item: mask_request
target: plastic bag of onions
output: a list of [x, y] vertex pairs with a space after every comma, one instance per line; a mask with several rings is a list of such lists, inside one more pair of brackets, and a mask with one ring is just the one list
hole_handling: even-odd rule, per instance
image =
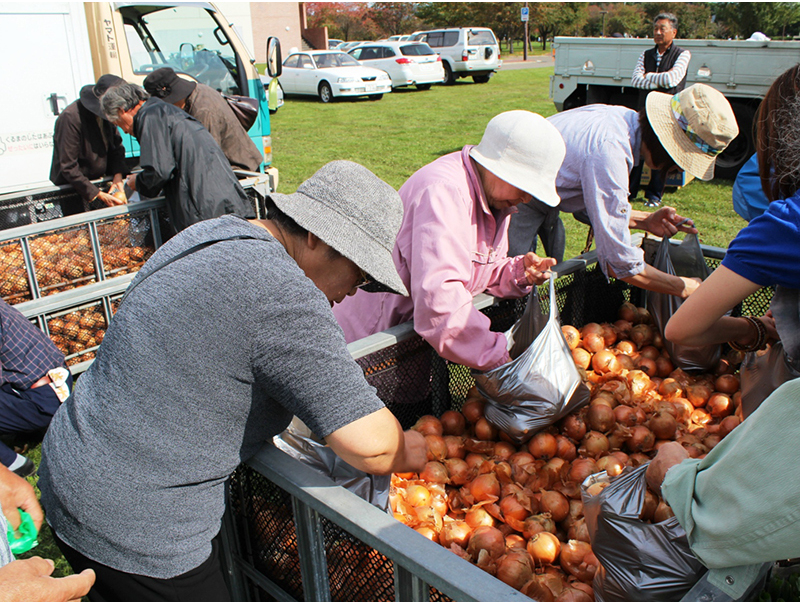
[[[672, 245], [668, 237], [664, 237], [659, 245], [653, 265], [658, 269], [667, 274], [704, 280], [711, 274], [705, 260], [696, 234], [688, 234], [679, 245]], [[707, 371], [716, 366], [720, 359], [722, 346], [718, 344], [703, 346], [681, 346], [664, 339], [664, 344], [673, 363], [685, 371]], [[659, 333], [663, 334], [667, 323], [683, 302], [682, 298], [672, 295], [648, 291], [646, 306], [651, 315]]]
[[649, 523], [640, 519], [645, 503], [647, 490], [645, 474], [648, 463], [633, 469], [627, 469], [602, 489], [591, 487], [598, 482], [596, 475], [590, 476], [583, 482], [582, 491], [585, 518], [590, 537], [592, 550], [601, 564], [592, 583], [597, 601], [679, 601], [703, 575], [707, 570], [690, 550], [685, 532], [674, 516], [657, 523]]
[[[549, 281], [550, 299], [549, 317], [528, 347], [512, 361], [491, 371], [474, 374], [477, 389], [487, 400], [484, 411], [485, 418], [519, 444], [524, 443], [539, 431], [551, 425], [571, 412], [589, 402], [590, 390], [584, 385], [561, 329], [557, 308], [554, 283], [556, 276], [554, 272]], [[525, 313], [520, 320], [506, 335], [510, 342], [524, 332], [530, 336], [532, 329], [524, 321], [539, 322], [542, 314], [535, 287], [530, 295]]]

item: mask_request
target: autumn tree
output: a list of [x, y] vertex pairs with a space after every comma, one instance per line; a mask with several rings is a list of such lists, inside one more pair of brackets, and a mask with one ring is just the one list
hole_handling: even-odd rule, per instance
[[378, 30], [372, 18], [369, 5], [362, 2], [309, 2], [305, 5], [309, 28], [328, 27], [328, 34], [330, 38], [340, 38], [344, 40], [373, 39], [376, 35]]
[[381, 36], [388, 37], [392, 35], [398, 35], [411, 33], [421, 28], [421, 21], [416, 15], [417, 7], [417, 3], [409, 2], [376, 2], [371, 5], [369, 9], [371, 18], [377, 27]]

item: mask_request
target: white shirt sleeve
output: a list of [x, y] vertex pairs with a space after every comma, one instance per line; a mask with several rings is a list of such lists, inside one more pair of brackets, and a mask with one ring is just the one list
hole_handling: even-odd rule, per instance
[[670, 70], [658, 73], [654, 72], [645, 74], [645, 78], [650, 85], [652, 89], [665, 88], [671, 88], [677, 86], [686, 74], [691, 56], [689, 50], [684, 50], [679, 56], [674, 65]]
[[644, 52], [640, 54], [631, 79], [631, 85], [636, 88], [651, 89], [651, 85], [647, 82], [644, 67]]

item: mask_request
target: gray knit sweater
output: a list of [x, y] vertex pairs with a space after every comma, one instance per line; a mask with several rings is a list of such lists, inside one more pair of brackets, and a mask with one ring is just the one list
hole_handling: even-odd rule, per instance
[[[180, 233], [155, 253], [139, 273], [130, 292], [113, 319], [91, 368], [78, 379], [74, 396], [56, 413], [44, 442], [39, 484], [48, 521], [63, 541], [90, 558], [121, 571], [168, 579], [197, 567], [211, 554], [211, 539], [218, 533], [225, 504], [224, 483], [239, 463], [286, 427], [294, 413], [321, 437], [384, 406], [346, 350], [345, 340], [326, 299], [269, 233], [239, 218], [228, 216], [200, 223]], [[152, 268], [199, 243], [235, 236], [254, 238], [215, 243], [189, 254], [154, 272]]]

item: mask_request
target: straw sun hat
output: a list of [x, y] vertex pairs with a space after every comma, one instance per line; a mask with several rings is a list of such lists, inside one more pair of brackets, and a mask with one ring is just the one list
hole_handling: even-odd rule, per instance
[[350, 161], [339, 160], [326, 164], [299, 186], [294, 194], [272, 193], [270, 197], [277, 207], [302, 227], [315, 235], [338, 252], [352, 261], [373, 279], [397, 293], [408, 297], [408, 292], [396, 270], [392, 255], [396, 237], [403, 219], [403, 204], [397, 192], [365, 167]]
[[565, 144], [558, 130], [542, 116], [528, 111], [516, 110], [502, 113], [494, 117], [489, 123], [479, 144], [470, 150], [470, 156], [498, 178], [527, 193], [551, 207], [557, 206], [560, 202], [555, 185], [556, 177], [564, 159], [566, 151]]
[[703, 84], [695, 84], [674, 95], [656, 92], [651, 92], [646, 99], [646, 115], [660, 142], [668, 153], [683, 170], [702, 180], [712, 180], [716, 158], [740, 132], [731, 106], [722, 93], [711, 87]]

